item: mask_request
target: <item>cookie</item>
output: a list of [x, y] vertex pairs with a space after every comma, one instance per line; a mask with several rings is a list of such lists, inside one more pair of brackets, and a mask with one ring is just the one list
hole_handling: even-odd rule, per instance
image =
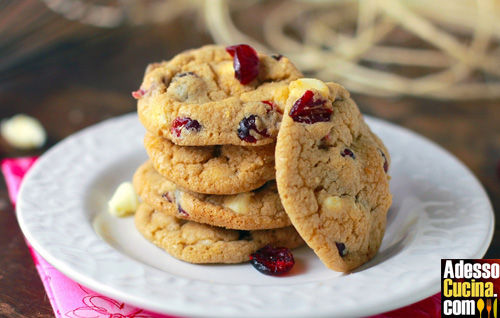
[[255, 78], [244, 85], [236, 76], [234, 64], [243, 67], [249, 63], [236, 63], [229, 50], [221, 46], [210, 45], [179, 54], [170, 61], [152, 64], [148, 66], [140, 89], [132, 94], [138, 101], [138, 112], [140, 121], [152, 134], [170, 139], [174, 144], [189, 146], [222, 145], [227, 144], [249, 146], [258, 146], [275, 142], [282, 111], [286, 100], [288, 83], [300, 77], [301, 73], [286, 57], [272, 56], [254, 52], [257, 65]]
[[257, 147], [246, 147], [229, 145], [215, 146], [179, 146], [164, 138], [147, 133], [144, 140], [145, 147], [156, 171], [185, 189], [195, 192], [209, 194], [232, 194], [250, 191], [260, 187], [268, 181], [275, 179], [274, 158], [274, 144]]
[[334, 270], [344, 272], [352, 270], [371, 259], [379, 249], [385, 230], [387, 212], [391, 204], [391, 197], [387, 172], [390, 158], [388, 153], [380, 140], [373, 134], [365, 123], [356, 105], [345, 89], [334, 83], [325, 84], [318, 80], [307, 83], [292, 83], [289, 97], [277, 141], [276, 155], [277, 184], [283, 205], [294, 226], [306, 242], [315, 252], [326, 266]]
[[248, 261], [250, 254], [267, 245], [287, 247], [291, 249], [303, 245], [303, 241], [292, 226], [273, 230], [244, 231], [232, 230], [184, 220], [158, 211], [144, 203], [139, 206], [135, 216], [135, 223], [138, 230], [144, 237], [173, 256], [181, 260], [192, 263], [240, 263]]
[[165, 213], [176, 217], [216, 226], [244, 230], [267, 229], [289, 226], [291, 223], [281, 204], [276, 185], [274, 181], [269, 182], [259, 189], [249, 192], [232, 195], [206, 195], [185, 191], [156, 172], [149, 161], [139, 167], [133, 178], [133, 185], [142, 200], [156, 209]]

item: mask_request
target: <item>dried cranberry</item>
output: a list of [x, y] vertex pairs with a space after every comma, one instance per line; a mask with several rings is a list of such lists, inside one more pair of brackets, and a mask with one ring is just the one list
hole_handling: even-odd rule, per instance
[[279, 114], [283, 114], [283, 112], [278, 108], [277, 107], [272, 101], [266, 100], [261, 102], [263, 103], [270, 106], [270, 108], [267, 108], [267, 113], [269, 113], [269, 112], [274, 110], [278, 112]]
[[252, 130], [264, 137], [269, 137], [269, 136], [266, 129], [258, 130], [256, 124], [256, 119], [259, 118], [255, 115], [251, 115], [249, 116], [244, 118], [240, 121], [238, 131], [238, 135], [240, 139], [245, 141], [248, 142], [254, 143], [258, 140], [255, 137], [250, 134]]
[[284, 56], [280, 54], [274, 54], [276, 55], [272, 55], [271, 57], [278, 61]]
[[346, 148], [341, 152], [342, 157], [349, 156], [353, 159], [355, 159], [355, 155], [354, 154], [350, 149]]
[[383, 167], [385, 172], [387, 173], [388, 171], [389, 166], [388, 163], [385, 153], [381, 150], [379, 148], [379, 151], [384, 159], [384, 162]]
[[256, 51], [248, 45], [244, 44], [226, 47], [226, 51], [233, 57], [233, 65], [235, 72], [235, 77], [244, 85], [249, 83], [257, 77], [259, 72], [259, 58]]
[[250, 255], [250, 261], [253, 266], [259, 271], [264, 274], [269, 275], [281, 275], [286, 273], [291, 270], [295, 263], [293, 256], [291, 252], [288, 248], [284, 247], [278, 247], [274, 248], [268, 245]]
[[274, 109], [274, 107], [275, 107], [273, 102], [268, 100], [263, 101], [261, 102], [271, 107], [269, 108], [267, 108], [267, 112], [268, 112]]
[[201, 126], [197, 120], [192, 120], [192, 119], [188, 117], [184, 117], [184, 118], [179, 117], [174, 120], [172, 124], [171, 129], [172, 134], [174, 134], [178, 137], [180, 137], [182, 129], [184, 128], [191, 131], [199, 131], [201, 128]]
[[346, 247], [344, 243], [336, 242], [335, 243], [337, 248], [340, 256], [343, 257], [347, 254], [347, 252]]
[[325, 107], [326, 100], [320, 99], [314, 100], [314, 94], [311, 90], [307, 90], [301, 98], [296, 101], [290, 111], [289, 115], [294, 121], [302, 123], [312, 124], [318, 122], [325, 122], [329, 121], [333, 110], [329, 108]]
[[178, 207], [178, 213], [181, 217], [188, 218], [189, 216], [189, 215], [180, 205], [176, 206]]
[[166, 199], [167, 201], [172, 203], [174, 201], [174, 197], [173, 199], [171, 192], [166, 192], [162, 194], [162, 198]]
[[131, 95], [134, 97], [132, 98], [138, 99], [142, 98], [145, 95], [146, 91], [142, 88], [132, 92]]

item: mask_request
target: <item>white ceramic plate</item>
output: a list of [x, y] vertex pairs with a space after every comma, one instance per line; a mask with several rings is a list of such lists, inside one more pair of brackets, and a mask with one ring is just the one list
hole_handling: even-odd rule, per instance
[[494, 221], [492, 208], [483, 188], [467, 168], [451, 155], [431, 142], [407, 130], [377, 119], [367, 118], [369, 125], [384, 140], [393, 158], [390, 169], [393, 204], [388, 215], [388, 227], [379, 253], [374, 259], [349, 275], [342, 275], [327, 269], [307, 247], [293, 251], [297, 262], [290, 276], [272, 277], [260, 274], [250, 264], [230, 265], [193, 265], [176, 260], [144, 239], [133, 227], [133, 218], [114, 218], [107, 213], [107, 202], [118, 183], [131, 179], [135, 168], [147, 158], [142, 143], [144, 131], [134, 114], [106, 121], [86, 129], [66, 139], [43, 155], [28, 174], [22, 186], [17, 207], [20, 225], [29, 242], [50, 263], [69, 277], [94, 290], [122, 301], [153, 311], [187, 316], [240, 317], [365, 316], [390, 310], [415, 302], [439, 291], [440, 258], [479, 258], [484, 255], [492, 238]]

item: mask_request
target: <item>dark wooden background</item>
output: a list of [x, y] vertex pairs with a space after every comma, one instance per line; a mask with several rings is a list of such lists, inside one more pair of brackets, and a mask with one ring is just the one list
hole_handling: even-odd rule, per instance
[[[42, 151], [21, 152], [11, 148], [5, 142], [0, 140], [0, 157], [6, 157], [39, 154], [63, 138], [87, 126], [111, 117], [135, 110], [135, 102], [129, 93], [139, 87], [146, 63], [169, 58], [180, 51], [213, 42], [207, 32], [203, 30], [195, 13], [163, 25], [101, 29], [70, 22], [48, 11], [41, 2], [33, 0], [23, 0], [50, 17], [50, 22], [43, 23], [35, 19], [27, 19], [24, 12], [8, 13], [2, 8], [8, 0], [0, 3], [0, 119], [19, 113], [26, 113], [39, 119], [47, 130], [49, 141]], [[461, 159], [475, 174], [486, 188], [498, 217], [500, 208], [500, 100], [448, 101], [439, 101], [407, 97], [399, 98], [379, 98], [354, 94], [355, 99], [364, 113], [376, 116], [411, 129], [435, 141]], [[0, 317], [54, 317], [51, 308], [20, 231], [2, 179], [0, 183]], [[495, 238], [485, 258], [500, 258], [500, 228], [496, 225]], [[45, 38], [56, 37], [57, 41], [30, 52], [30, 45]], [[22, 36], [17, 39], [5, 40], [5, 35], [11, 34], [13, 29]]]

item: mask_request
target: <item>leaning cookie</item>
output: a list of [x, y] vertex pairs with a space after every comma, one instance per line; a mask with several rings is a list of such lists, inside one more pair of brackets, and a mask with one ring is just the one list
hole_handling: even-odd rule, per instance
[[303, 241], [293, 227], [289, 227], [272, 230], [246, 231], [233, 230], [216, 227], [176, 218], [158, 211], [144, 203], [139, 206], [135, 216], [135, 223], [138, 230], [144, 237], [173, 256], [181, 260], [192, 263], [241, 263], [249, 260], [249, 255], [266, 245], [281, 246], [292, 249], [303, 245]]
[[[302, 76], [297, 69], [287, 58], [279, 56], [273, 57], [258, 53], [248, 46], [237, 46], [232, 49], [211, 45], [194, 50], [187, 51], [178, 55], [169, 61], [149, 65], [140, 89], [132, 94], [138, 101], [138, 113], [140, 121], [153, 134], [167, 138], [179, 145], [197, 146], [230, 144], [235, 145], [254, 146], [275, 143], [283, 107], [286, 101], [287, 87], [289, 82]], [[236, 66], [240, 72], [235, 71]]]
[[325, 84], [316, 80], [299, 81], [291, 84], [290, 94], [278, 137], [276, 151], [277, 184], [282, 202], [292, 223], [305, 241], [315, 252], [326, 266], [337, 271], [350, 271], [371, 259], [379, 249], [385, 230], [387, 212], [391, 204], [391, 195], [389, 189], [389, 177], [386, 173], [390, 159], [387, 151], [379, 139], [374, 136], [364, 121], [356, 105], [345, 89], [334, 83]]
[[280, 201], [275, 182], [271, 181], [260, 188], [252, 191], [235, 195], [204, 195], [183, 190], [156, 172], [149, 161], [138, 168], [133, 178], [134, 187], [142, 200], [156, 209], [170, 215], [185, 219], [216, 226], [235, 229], [245, 230], [268, 229], [284, 227], [291, 224]]
[[232, 194], [246, 192], [259, 188], [268, 181], [275, 179], [274, 158], [275, 143], [259, 147], [246, 147], [229, 145], [215, 146], [179, 146], [164, 138], [147, 133], [144, 140], [144, 145], [156, 171], [185, 189], [195, 192], [209, 194]]

